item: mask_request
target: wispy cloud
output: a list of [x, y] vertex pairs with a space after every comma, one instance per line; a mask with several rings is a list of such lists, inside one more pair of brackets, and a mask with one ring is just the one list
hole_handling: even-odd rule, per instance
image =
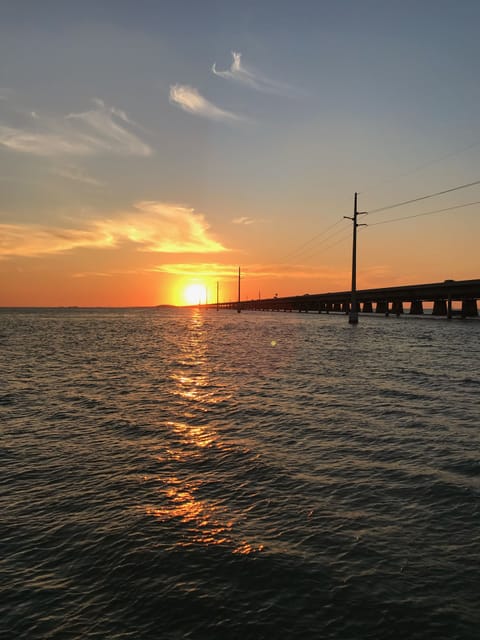
[[[315, 278], [323, 281], [337, 281], [339, 276], [347, 278], [349, 274], [347, 269], [343, 274], [336, 269], [322, 266], [311, 267], [303, 265], [259, 264], [249, 264], [242, 268], [244, 275], [250, 278], [273, 278], [310, 279]], [[237, 269], [230, 264], [212, 263], [170, 263], [156, 266], [153, 271], [182, 276], [215, 277], [226, 279], [235, 279], [239, 276]]]
[[51, 173], [57, 176], [70, 180], [93, 186], [101, 187], [105, 185], [105, 183], [96, 179], [89, 175], [80, 167], [73, 165], [65, 165], [67, 166], [55, 167], [51, 168]]
[[114, 269], [107, 272], [91, 271], [87, 271], [79, 272], [72, 274], [72, 277], [77, 279], [97, 277], [95, 278], [108, 278], [117, 275], [138, 275], [145, 272], [145, 269]]
[[195, 88], [185, 85], [175, 84], [170, 87], [170, 102], [178, 106], [187, 112], [214, 120], [227, 121], [240, 121], [245, 119], [232, 112], [222, 109], [205, 99]]
[[244, 216], [232, 219], [233, 224], [245, 225], [249, 225], [254, 223], [256, 221], [252, 218]]
[[194, 264], [188, 263], [171, 263], [169, 264], [162, 264], [150, 269], [151, 271], [165, 273], [173, 275], [184, 276], [230, 278], [228, 277], [237, 278], [238, 274], [237, 268], [229, 264], [228, 265], [216, 263], [198, 263]]
[[91, 220], [83, 229], [31, 224], [0, 224], [0, 256], [5, 257], [21, 256], [32, 257], [47, 254], [53, 254], [83, 248], [114, 248], [125, 243], [132, 243], [138, 251], [168, 253], [185, 253], [204, 254], [228, 251], [220, 242], [211, 237], [208, 224], [204, 216], [184, 206], [154, 201], [136, 203], [135, 210], [121, 213], [113, 219], [105, 219]]
[[55, 117], [41, 116], [33, 111], [27, 113], [19, 109], [17, 114], [22, 116], [23, 121], [21, 126], [0, 122], [0, 144], [13, 151], [42, 156], [76, 155], [83, 156], [110, 153], [122, 155], [147, 156], [152, 155], [152, 149], [134, 133], [130, 130], [135, 124], [124, 112], [114, 107], [108, 107], [100, 100], [95, 99], [94, 108], [88, 111]]
[[244, 66], [241, 59], [243, 54], [232, 51], [233, 62], [228, 70], [218, 71], [215, 62], [212, 66], [212, 72], [217, 76], [240, 83], [262, 92], [287, 95], [295, 93], [293, 88], [286, 84], [273, 80], [256, 70]]
[[116, 238], [93, 225], [85, 229], [73, 229], [62, 227], [51, 227], [39, 225], [15, 224], [0, 224], [0, 256], [5, 257], [21, 256], [26, 257], [32, 257], [44, 254], [53, 254], [79, 248], [102, 248], [115, 246]]

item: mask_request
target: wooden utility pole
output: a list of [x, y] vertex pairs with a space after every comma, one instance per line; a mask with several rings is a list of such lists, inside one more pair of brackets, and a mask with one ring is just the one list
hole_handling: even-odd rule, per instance
[[354, 198], [354, 210], [353, 217], [344, 216], [344, 217], [353, 221], [353, 237], [352, 260], [352, 274], [351, 297], [351, 306], [349, 314], [349, 324], [358, 324], [358, 315], [356, 295], [356, 255], [357, 233], [357, 226], [365, 226], [367, 225], [357, 223], [357, 219], [358, 215], [366, 215], [366, 212], [358, 212], [357, 207], [357, 199], [358, 195], [355, 191]]
[[219, 310], [219, 283], [217, 280], [216, 285], [216, 307], [217, 313]]
[[239, 265], [238, 272], [238, 297], [237, 312], [240, 313], [241, 311], [241, 295], [240, 282], [241, 274], [240, 267]]
[[240, 313], [241, 311], [241, 286], [240, 282], [241, 276], [241, 270], [239, 265], [238, 270], [238, 293], [237, 312]]

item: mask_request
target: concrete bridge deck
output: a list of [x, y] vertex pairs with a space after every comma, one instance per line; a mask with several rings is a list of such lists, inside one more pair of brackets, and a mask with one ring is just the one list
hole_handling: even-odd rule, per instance
[[[432, 315], [450, 317], [456, 313], [464, 317], [478, 317], [477, 302], [480, 298], [480, 279], [459, 281], [447, 280], [443, 282], [372, 289], [357, 290], [357, 311], [367, 313], [400, 314], [404, 313], [404, 304], [410, 304], [409, 315], [420, 315], [424, 313], [424, 302], [432, 303]], [[350, 309], [351, 291], [342, 291], [296, 296], [240, 301], [240, 310], [316, 312], [339, 312], [348, 313]], [[239, 305], [238, 301], [220, 302], [217, 307], [225, 309], [238, 309]], [[462, 307], [457, 313], [453, 309], [454, 302]], [[208, 304], [208, 308], [216, 308], [217, 304]]]

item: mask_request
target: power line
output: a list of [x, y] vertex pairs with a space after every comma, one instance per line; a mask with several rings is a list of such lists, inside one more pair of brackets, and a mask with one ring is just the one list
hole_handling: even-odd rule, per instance
[[359, 196], [361, 194], [369, 193], [371, 189], [375, 189], [382, 185], [415, 173], [427, 167], [442, 161], [448, 158], [453, 157], [480, 145], [480, 141], [478, 140], [462, 148], [445, 154], [444, 154], [439, 157], [435, 158], [402, 173], [398, 173], [390, 177], [373, 184], [365, 191], [359, 192]]
[[347, 230], [345, 228], [341, 228], [332, 234], [331, 234], [316, 246], [313, 252], [307, 253], [307, 256], [301, 254], [295, 258], [304, 260], [309, 258], [313, 255], [321, 250], [322, 251], [326, 251], [332, 246], [338, 243], [334, 241], [333, 245], [328, 243], [325, 248], [324, 243], [339, 235], [339, 234], [346, 235], [350, 235], [350, 231], [346, 233]]
[[[343, 228], [338, 229], [332, 233], [327, 233], [343, 222], [343, 218], [341, 218], [296, 248], [285, 255], [279, 263], [286, 263], [288, 258], [307, 260], [317, 253], [320, 249], [324, 252], [337, 245], [346, 241], [350, 233]], [[433, 193], [396, 203], [369, 211], [370, 214], [379, 213], [434, 197], [475, 186], [480, 184], [480, 180], [460, 185]], [[376, 226], [380, 224], [386, 224], [408, 219], [441, 213], [474, 205], [480, 204], [480, 200], [473, 202], [431, 211], [423, 213], [415, 214], [381, 222], [369, 224], [368, 226]], [[321, 237], [325, 236], [312, 252], [305, 254], [305, 248]], [[327, 242], [339, 234], [343, 234], [341, 238], [333, 243], [322, 246]]]
[[403, 220], [425, 216], [446, 212], [466, 207], [480, 204], [480, 201], [472, 202], [445, 208], [431, 211], [402, 217], [381, 222], [374, 223], [367, 225], [370, 227], [387, 224]]
[[[282, 262], [288, 258], [299, 252], [302, 253], [302, 249], [307, 246], [313, 242], [317, 239], [326, 234], [327, 232], [335, 227], [343, 221], [342, 218], [331, 225], [308, 240], [289, 253], [284, 256]], [[325, 240], [329, 239], [333, 235], [329, 235]]]
[[474, 186], [478, 185], [480, 184], [480, 180], [478, 180], [473, 182], [461, 185], [451, 188], [409, 200], [396, 203], [380, 208], [369, 211], [369, 214], [373, 214], [393, 209], [401, 206], [406, 205], [438, 196]]
[[[326, 252], [333, 247], [350, 239], [351, 235], [351, 229], [342, 229], [344, 235], [334, 242], [322, 248], [322, 252]], [[305, 261], [309, 260], [314, 255], [318, 254], [317, 248], [315, 251], [308, 254], [302, 258]]]

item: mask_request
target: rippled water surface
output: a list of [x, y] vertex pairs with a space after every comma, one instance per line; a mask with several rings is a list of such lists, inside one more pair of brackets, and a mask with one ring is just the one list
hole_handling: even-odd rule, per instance
[[348, 326], [345, 316], [153, 309], [149, 310], [70, 310], [0, 311], [0, 415], [1, 421], [0, 630], [10, 639], [265, 639], [284, 638], [473, 639], [479, 637], [480, 537], [479, 391], [480, 321], [363, 317], [357, 327]]

